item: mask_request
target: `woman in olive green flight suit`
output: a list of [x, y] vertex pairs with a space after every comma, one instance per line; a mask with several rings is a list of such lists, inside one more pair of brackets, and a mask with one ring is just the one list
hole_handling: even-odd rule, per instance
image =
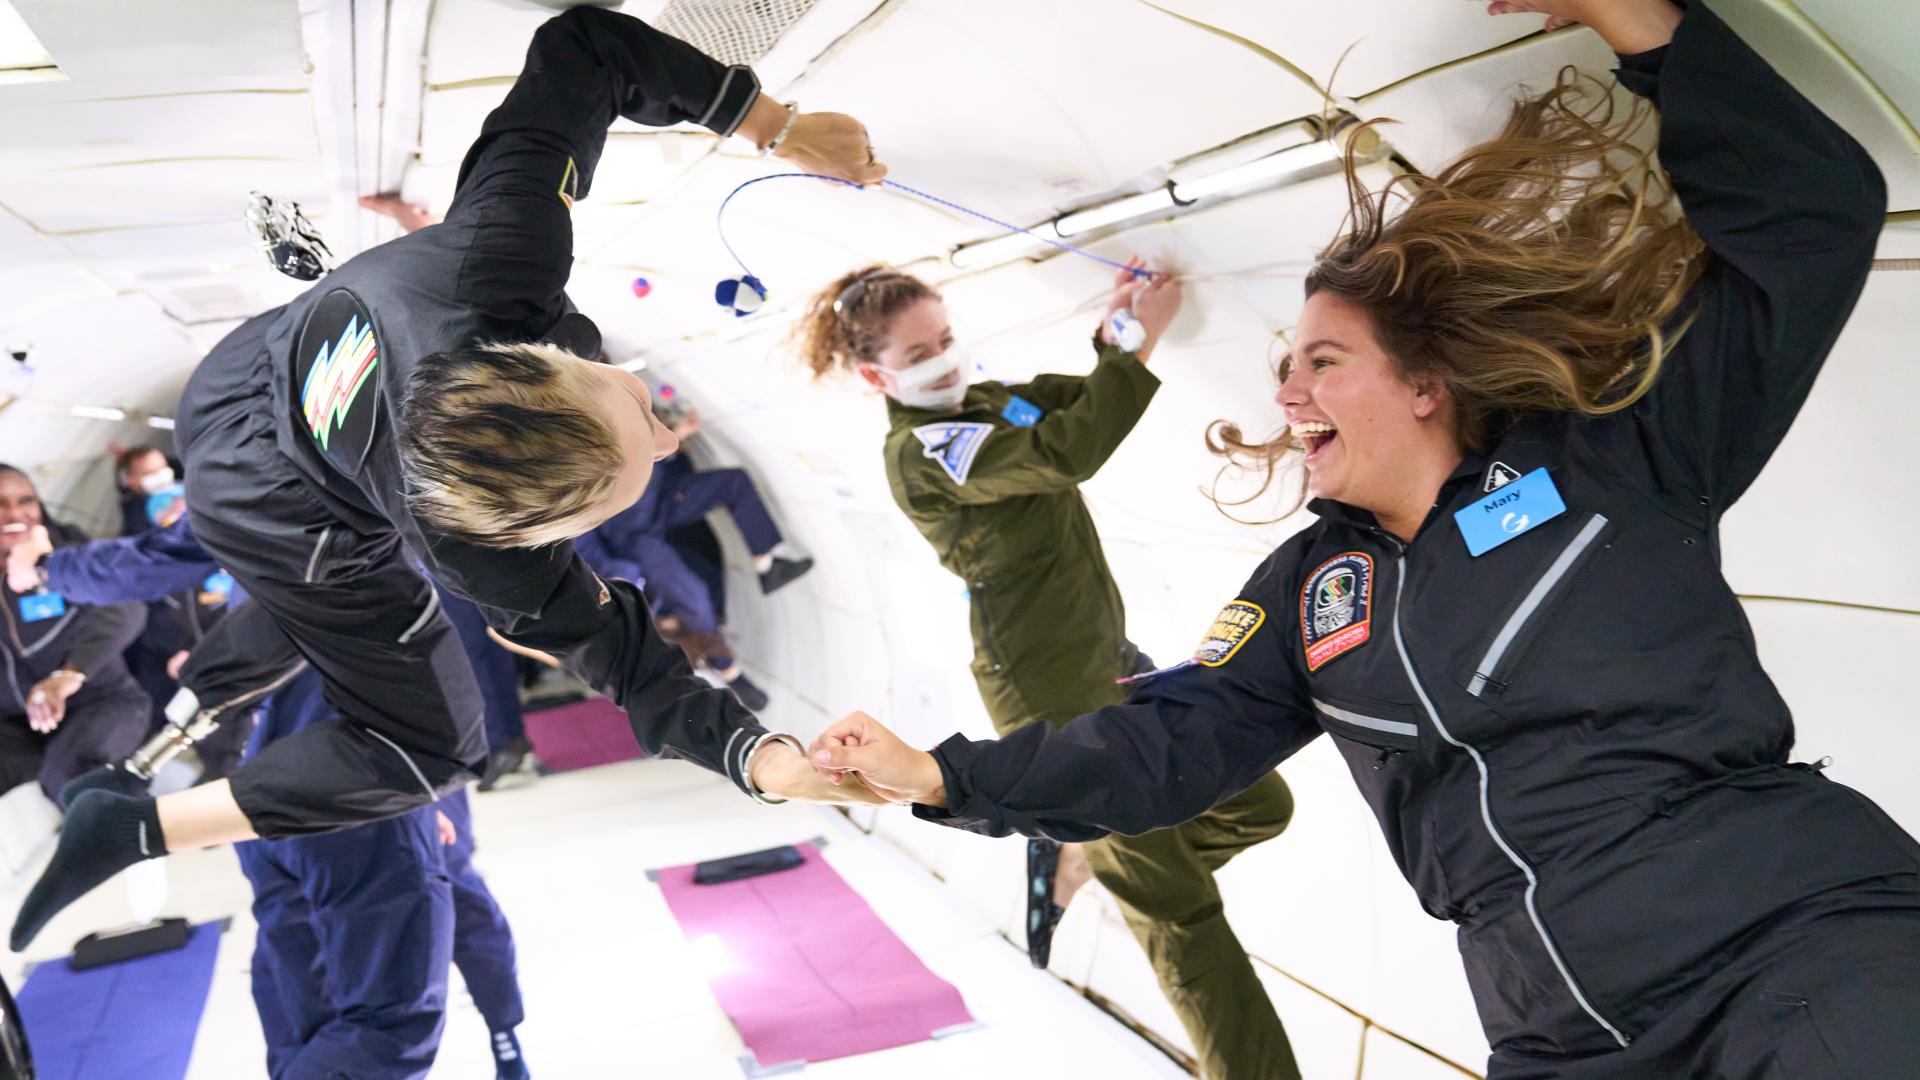
[[[912, 276], [878, 267], [844, 276], [817, 296], [797, 337], [816, 376], [847, 366], [889, 396], [886, 468], [895, 500], [951, 570], [969, 585], [975, 656], [971, 667], [994, 725], [1002, 733], [1035, 721], [1058, 724], [1126, 697], [1115, 680], [1140, 670], [1144, 661], [1125, 633], [1123, 605], [1078, 485], [1093, 476], [1142, 415], [1159, 384], [1145, 366], [1155, 341], [1180, 308], [1180, 285], [1161, 276], [1139, 284], [1131, 272], [1120, 273], [1108, 312], [1129, 305], [1149, 336], [1135, 353], [1096, 339], [1097, 364], [1087, 376], [1043, 375], [1026, 384], [969, 383], [969, 365], [956, 354], [943, 303], [934, 291]], [[1083, 847], [1095, 877], [1116, 897], [1197, 1050], [1204, 1075], [1215, 1080], [1283, 1080], [1299, 1076], [1285, 1032], [1226, 917], [1212, 873], [1241, 851], [1283, 831], [1292, 813], [1291, 793], [1276, 772], [1187, 824], [1137, 837], [1112, 837]]]

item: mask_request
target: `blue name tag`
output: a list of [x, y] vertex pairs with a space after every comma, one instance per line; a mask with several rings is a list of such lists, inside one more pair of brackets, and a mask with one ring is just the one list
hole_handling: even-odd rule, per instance
[[1471, 556], [1477, 557], [1515, 538], [1564, 513], [1566, 506], [1544, 466], [1485, 495], [1454, 515]]
[[67, 608], [62, 594], [51, 593], [26, 594], [19, 597], [21, 614], [24, 622], [35, 622], [63, 615]]
[[1016, 394], [1010, 399], [1000, 415], [1015, 426], [1024, 427], [1035, 426], [1044, 414], [1039, 407]]

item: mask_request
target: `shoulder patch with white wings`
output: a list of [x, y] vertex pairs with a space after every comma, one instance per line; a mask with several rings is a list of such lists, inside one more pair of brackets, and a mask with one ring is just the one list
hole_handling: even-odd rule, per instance
[[937, 461], [948, 476], [958, 485], [964, 485], [984, 440], [993, 430], [993, 424], [981, 422], [954, 422], [924, 425], [911, 430], [923, 445], [923, 456]]

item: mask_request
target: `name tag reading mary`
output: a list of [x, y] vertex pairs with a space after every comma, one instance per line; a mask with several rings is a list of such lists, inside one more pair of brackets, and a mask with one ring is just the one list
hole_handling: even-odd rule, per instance
[[1566, 507], [1546, 468], [1541, 467], [1483, 496], [1473, 504], [1454, 514], [1470, 556], [1477, 557], [1515, 538], [1564, 513]]

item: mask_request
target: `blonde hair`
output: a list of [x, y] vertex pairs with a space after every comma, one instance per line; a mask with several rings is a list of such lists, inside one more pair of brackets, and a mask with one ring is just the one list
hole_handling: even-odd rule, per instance
[[[1443, 384], [1451, 399], [1461, 445], [1470, 452], [1486, 451], [1506, 428], [1527, 413], [1570, 410], [1597, 417], [1629, 407], [1651, 388], [1669, 351], [1691, 321], [1676, 318], [1704, 265], [1705, 246], [1678, 212], [1670, 185], [1636, 137], [1653, 121], [1653, 109], [1640, 99], [1620, 118], [1610, 88], [1567, 67], [1547, 93], [1517, 102], [1500, 134], [1468, 151], [1436, 176], [1400, 175], [1372, 193], [1360, 182], [1351, 140], [1345, 164], [1350, 206], [1343, 234], [1322, 251], [1306, 282], [1306, 295], [1328, 292], [1366, 308], [1378, 341], [1405, 380]], [[1299, 445], [1288, 430], [1256, 443], [1224, 419], [1209, 426], [1207, 447], [1230, 462], [1262, 473], [1260, 489], [1236, 506], [1265, 494], [1277, 464]], [[1388, 213], [1396, 195], [1405, 205]]]
[[586, 360], [549, 343], [480, 345], [421, 358], [410, 375], [401, 411], [399, 446], [412, 512], [437, 529], [455, 538], [490, 547], [533, 547], [566, 540], [588, 531], [590, 519], [611, 494], [624, 457], [613, 428], [596, 404], [606, 393]]
[[876, 264], [841, 276], [815, 295], [789, 338], [817, 380], [840, 368], [849, 370], [863, 362], [875, 362], [892, 317], [920, 299], [938, 298], [938, 293], [917, 277]]

